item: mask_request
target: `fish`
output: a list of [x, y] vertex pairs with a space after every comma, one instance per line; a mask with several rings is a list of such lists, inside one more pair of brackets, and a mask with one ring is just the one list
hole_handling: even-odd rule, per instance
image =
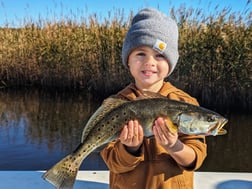
[[144, 95], [142, 97], [132, 101], [125, 100], [111, 97], [107, 98], [88, 120], [83, 130], [81, 142], [77, 148], [71, 153], [54, 165], [41, 176], [47, 181], [59, 189], [72, 189], [80, 166], [85, 158], [93, 151], [100, 147], [105, 145], [113, 140], [118, 139], [122, 129], [130, 120], [138, 120], [143, 128], [145, 138], [146, 137], [153, 137], [152, 127], [155, 121], [159, 116], [171, 121], [167, 125], [171, 132], [176, 132], [189, 135], [203, 135], [207, 136], [211, 135], [213, 136], [226, 134], [228, 132], [223, 127], [228, 121], [225, 117], [215, 112], [200, 106], [197, 106], [183, 102], [169, 99], [160, 95], [154, 97], [150, 95]]

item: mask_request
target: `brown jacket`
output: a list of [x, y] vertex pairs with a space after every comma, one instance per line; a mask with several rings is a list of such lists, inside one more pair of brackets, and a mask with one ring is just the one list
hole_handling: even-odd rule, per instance
[[[101, 155], [110, 170], [110, 189], [193, 189], [193, 171], [199, 168], [206, 156], [206, 151], [205, 136], [191, 136], [180, 134], [179, 139], [184, 143], [192, 148], [196, 153], [196, 160], [195, 167], [188, 169], [177, 164], [168, 153], [156, 142], [154, 138], [144, 138], [140, 156], [133, 156], [127, 152], [122, 144], [117, 140], [109, 144], [101, 151]], [[159, 93], [168, 98], [182, 101], [196, 105], [198, 105], [197, 100], [191, 97], [183, 91], [176, 88], [166, 81]], [[131, 84], [116, 95], [116, 97], [132, 100], [140, 95], [140, 91], [138, 91], [134, 84]]]

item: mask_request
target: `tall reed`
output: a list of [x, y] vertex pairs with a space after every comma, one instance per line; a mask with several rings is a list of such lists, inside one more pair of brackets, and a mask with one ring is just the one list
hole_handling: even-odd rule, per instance
[[[132, 12], [126, 19], [123, 12], [118, 11], [117, 16], [101, 19], [94, 14], [79, 22], [67, 18], [57, 22], [45, 20], [39, 20], [38, 22], [28, 21], [24, 27], [16, 29], [8, 27], [0, 28], [0, 88], [19, 88], [30, 87], [50, 89], [79, 90], [88, 90], [99, 94], [105, 97], [118, 90], [131, 81], [128, 70], [124, 68], [121, 62], [121, 47], [132, 16]], [[238, 107], [247, 110], [252, 110], [252, 97], [251, 88], [252, 70], [251, 66], [252, 54], [252, 31], [251, 20], [252, 14], [250, 8], [241, 15], [232, 12], [226, 8], [212, 16], [205, 16], [202, 10], [181, 7], [177, 10], [171, 9], [171, 15], [178, 21], [180, 35], [179, 46], [180, 59], [174, 73], [167, 79], [198, 98], [202, 104], [213, 107], [234, 108]]]
[[[216, 106], [226, 108], [228, 104], [234, 108], [239, 107], [246, 107], [245, 109], [252, 109], [252, 95], [251, 91], [252, 69], [252, 29], [251, 22], [252, 12], [249, 12], [243, 17], [237, 13], [231, 13], [229, 9], [223, 9], [222, 12], [217, 13], [213, 16], [205, 17], [201, 10], [184, 9], [182, 10], [172, 11], [174, 17], [177, 18], [180, 25], [180, 41], [179, 45], [180, 53], [180, 59], [176, 71], [171, 78], [182, 84], [182, 87], [189, 91], [195, 96], [204, 104], [215, 108]], [[176, 16], [176, 12], [181, 14]], [[184, 15], [180, 13], [184, 11]]]

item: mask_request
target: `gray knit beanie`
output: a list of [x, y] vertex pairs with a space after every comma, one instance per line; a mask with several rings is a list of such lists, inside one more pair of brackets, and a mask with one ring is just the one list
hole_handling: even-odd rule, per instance
[[122, 51], [122, 61], [125, 66], [128, 67], [127, 63], [129, 54], [136, 48], [143, 46], [148, 46], [158, 51], [158, 52], [166, 57], [169, 63], [169, 67], [170, 69], [168, 75], [172, 73], [177, 63], [179, 55], [178, 52], [178, 28], [176, 23], [174, 20], [162, 13], [157, 10], [153, 9], [146, 8], [138, 12], [134, 17], [130, 28], [127, 33], [123, 44]]

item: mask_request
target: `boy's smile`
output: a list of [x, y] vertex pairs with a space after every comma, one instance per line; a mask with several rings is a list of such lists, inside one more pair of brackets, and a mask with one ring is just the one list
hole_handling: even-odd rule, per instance
[[165, 77], [168, 75], [169, 69], [169, 65], [167, 60], [163, 55], [151, 48], [147, 46], [143, 46], [133, 50], [129, 55], [128, 64], [130, 71], [135, 80], [136, 86], [140, 89], [145, 90], [149, 90], [154, 92], [158, 92], [162, 85]]
[[142, 73], [147, 77], [151, 76], [156, 73], [158, 73], [156, 71], [148, 70], [143, 70]]

